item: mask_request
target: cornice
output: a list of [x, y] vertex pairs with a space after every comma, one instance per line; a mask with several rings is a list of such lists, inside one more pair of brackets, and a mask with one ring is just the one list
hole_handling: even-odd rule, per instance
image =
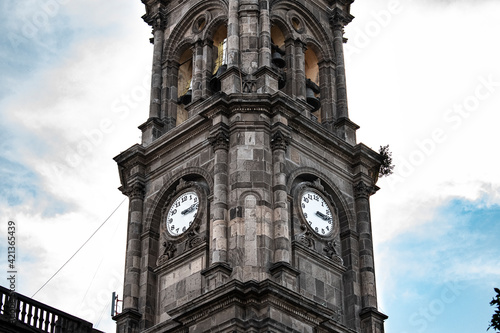
[[177, 308], [169, 313], [176, 322], [180, 322], [184, 325], [188, 325], [201, 319], [210, 316], [214, 313], [235, 303], [240, 305], [257, 307], [266, 306], [266, 304], [271, 304], [279, 308], [283, 311], [291, 313], [295, 316], [300, 317], [303, 321], [317, 326], [334, 318], [338, 314], [333, 310], [328, 308], [314, 301], [292, 291], [271, 280], [242, 282], [238, 280], [232, 280], [224, 285], [202, 295], [188, 303]]
[[292, 246], [296, 251], [299, 250], [305, 254], [309, 258], [315, 260], [326, 268], [330, 269], [334, 267], [339, 270], [340, 274], [344, 273], [347, 269], [345, 266], [325, 255], [320, 254], [297, 241], [293, 241]]

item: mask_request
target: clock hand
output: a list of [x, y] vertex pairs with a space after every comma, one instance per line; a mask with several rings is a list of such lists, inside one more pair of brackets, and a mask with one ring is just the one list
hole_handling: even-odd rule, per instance
[[318, 211], [316, 213], [317, 216], [326, 221], [329, 221], [330, 219], [331, 218], [326, 215]]
[[191, 212], [195, 209], [196, 204], [194, 204], [192, 205], [180, 213], [183, 215], [185, 215]]

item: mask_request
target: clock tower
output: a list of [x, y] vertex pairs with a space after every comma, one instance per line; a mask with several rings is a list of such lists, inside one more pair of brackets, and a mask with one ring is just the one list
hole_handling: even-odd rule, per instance
[[151, 95], [148, 120], [141, 125], [142, 141], [117, 156], [122, 192], [129, 197], [129, 207], [123, 302], [123, 311], [115, 317], [118, 333], [157, 332], [349, 332], [382, 333], [386, 315], [378, 311], [375, 277], [369, 199], [378, 189], [376, 183], [382, 159], [380, 155], [356, 140], [357, 125], [349, 120], [343, 50], [343, 29], [353, 18], [350, 13], [351, 0], [205, 0], [143, 0], [146, 12], [142, 19], [153, 28], [153, 51]]

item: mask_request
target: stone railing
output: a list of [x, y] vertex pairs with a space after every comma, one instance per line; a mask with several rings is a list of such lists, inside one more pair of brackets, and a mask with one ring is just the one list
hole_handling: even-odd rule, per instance
[[94, 329], [91, 323], [56, 309], [0, 286], [0, 327], [7, 328], [9, 332], [37, 332], [60, 333], [90, 333], [101, 332]]

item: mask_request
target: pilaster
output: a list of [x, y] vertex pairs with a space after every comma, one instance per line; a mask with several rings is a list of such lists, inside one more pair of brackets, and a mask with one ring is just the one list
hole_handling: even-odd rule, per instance
[[373, 249], [371, 223], [369, 199], [370, 196], [375, 193], [376, 188], [360, 180], [354, 187], [355, 203], [357, 225], [357, 229], [359, 236], [359, 258], [360, 262], [359, 269], [360, 273], [361, 295], [361, 304], [363, 309], [368, 308], [377, 308], [377, 302], [375, 282], [375, 272], [373, 254]]
[[338, 8], [336, 8], [330, 20], [333, 27], [334, 48], [336, 57], [336, 76], [337, 98], [337, 118], [348, 118], [348, 109], [347, 100], [346, 81], [345, 66], [343, 45], [344, 41], [344, 26], [351, 22], [354, 17]]
[[142, 232], [143, 205], [144, 201], [144, 185], [140, 182], [137, 182], [124, 189], [123, 193], [129, 197], [129, 211], [128, 218], [127, 241], [126, 252], [125, 275], [123, 299], [123, 309], [139, 310], [140, 284], [141, 243], [140, 236]]

